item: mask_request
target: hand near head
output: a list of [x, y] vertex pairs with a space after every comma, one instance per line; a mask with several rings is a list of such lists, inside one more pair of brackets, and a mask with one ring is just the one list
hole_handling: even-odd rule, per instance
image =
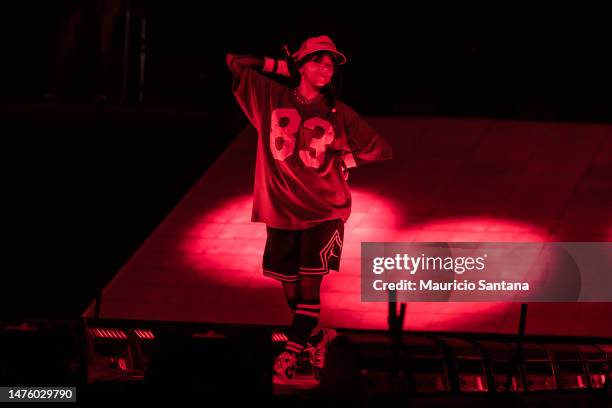
[[289, 51], [288, 47], [285, 45], [281, 46], [284, 58], [279, 61], [279, 74], [286, 76], [292, 79], [296, 79], [299, 78], [299, 72], [297, 67], [297, 63]]

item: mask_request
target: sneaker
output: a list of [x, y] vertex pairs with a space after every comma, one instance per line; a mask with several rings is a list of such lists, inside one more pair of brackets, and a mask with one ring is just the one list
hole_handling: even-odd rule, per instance
[[325, 361], [325, 355], [327, 351], [327, 347], [336, 336], [337, 338], [337, 334], [336, 330], [329, 328], [322, 328], [323, 336], [322, 340], [318, 344], [314, 345], [309, 342], [304, 350], [308, 354], [310, 363], [314, 367], [321, 369], [324, 367]]
[[274, 363], [273, 369], [274, 371], [274, 375], [273, 379], [275, 383], [283, 384], [288, 382], [294, 379], [297, 362], [297, 357], [295, 354], [284, 351], [278, 355]]

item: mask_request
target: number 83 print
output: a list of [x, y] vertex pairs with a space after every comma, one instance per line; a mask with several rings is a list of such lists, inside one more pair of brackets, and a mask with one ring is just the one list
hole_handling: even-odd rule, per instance
[[[271, 121], [270, 148], [273, 156], [276, 160], [283, 161], [293, 153], [296, 141], [295, 135], [299, 130], [301, 123], [301, 118], [297, 110], [292, 108], [279, 108], [272, 111]], [[312, 138], [308, 148], [299, 150], [299, 156], [305, 166], [313, 168], [318, 168], [323, 164], [327, 145], [333, 142], [335, 135], [333, 127], [329, 122], [321, 118], [314, 117], [305, 121], [303, 125], [305, 129], [314, 130], [318, 127], [323, 128], [323, 135], [319, 138]], [[314, 156], [310, 154], [312, 150], [315, 152]]]

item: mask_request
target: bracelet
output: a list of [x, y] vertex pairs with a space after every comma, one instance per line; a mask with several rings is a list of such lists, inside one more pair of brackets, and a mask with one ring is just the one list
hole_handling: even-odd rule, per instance
[[264, 57], [264, 63], [263, 72], [273, 72], [275, 71], [277, 62], [273, 59], [268, 57]]
[[290, 77], [290, 73], [288, 69], [287, 61], [283, 60], [279, 60], [278, 64], [277, 73], [278, 75]]

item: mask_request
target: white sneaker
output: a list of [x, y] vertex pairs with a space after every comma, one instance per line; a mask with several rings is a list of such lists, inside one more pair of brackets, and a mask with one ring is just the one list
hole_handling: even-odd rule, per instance
[[273, 378], [273, 382], [279, 384], [285, 384], [289, 382], [294, 379], [297, 362], [297, 357], [295, 354], [284, 351], [277, 356], [273, 366], [274, 374]]
[[306, 349], [305, 347], [304, 352], [308, 353], [309, 361], [313, 366], [322, 369], [325, 363], [325, 357], [327, 350], [328, 346], [335, 337], [337, 337], [337, 333], [336, 330], [329, 328], [322, 328], [323, 336], [320, 342], [315, 345], [308, 343]]

